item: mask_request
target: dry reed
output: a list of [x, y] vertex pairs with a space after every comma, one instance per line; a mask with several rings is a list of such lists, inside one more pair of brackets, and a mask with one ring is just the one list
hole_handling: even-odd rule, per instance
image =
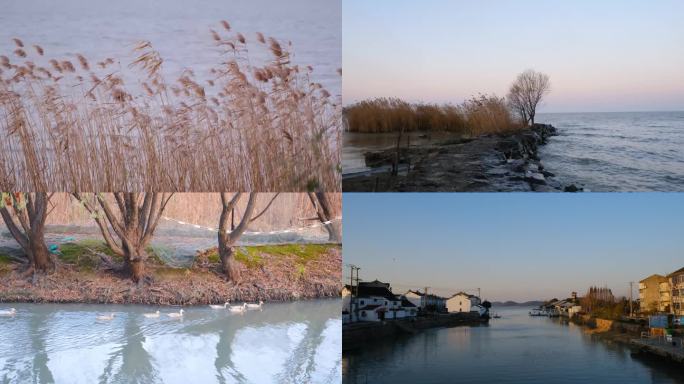
[[345, 108], [344, 115], [347, 130], [351, 132], [374, 133], [405, 131], [447, 131], [472, 136], [491, 133], [497, 133], [520, 129], [523, 127], [513, 116], [506, 103], [505, 99], [494, 96], [482, 95], [470, 99], [457, 106], [452, 105], [422, 104], [411, 104], [396, 98], [382, 98], [363, 101]]
[[[243, 34], [231, 32], [228, 22], [221, 22], [221, 32], [211, 31], [212, 39], [221, 51], [220, 64], [212, 68], [210, 78], [198, 79], [190, 68], [171, 82], [160, 73], [164, 61], [149, 42], [141, 42], [135, 48], [137, 57], [128, 67], [111, 58], [95, 62], [77, 54], [72, 61], [64, 58], [40, 59], [46, 53], [41, 46], [34, 46], [35, 58], [24, 50], [22, 40], [14, 39], [17, 47], [13, 58], [0, 55], [0, 189], [32, 191], [271, 191], [340, 190], [340, 168], [341, 100], [310, 79], [312, 67], [301, 67], [292, 63], [289, 44], [258, 34], [253, 46]], [[268, 53], [270, 58], [257, 66], [249, 50]], [[138, 82], [129, 86], [123, 79], [133, 76]], [[45, 61], [44, 66], [28, 60]]]

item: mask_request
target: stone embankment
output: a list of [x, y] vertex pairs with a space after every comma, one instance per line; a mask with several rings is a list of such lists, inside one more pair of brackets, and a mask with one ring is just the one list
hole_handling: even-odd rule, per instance
[[412, 334], [430, 328], [461, 326], [475, 326], [489, 322], [487, 318], [481, 318], [478, 314], [464, 313], [456, 314], [442, 314], [417, 317], [413, 319], [395, 320], [389, 320], [381, 322], [362, 322], [343, 325], [343, 350], [351, 350], [368, 345], [373, 340], [391, 340], [396, 337], [403, 335]]

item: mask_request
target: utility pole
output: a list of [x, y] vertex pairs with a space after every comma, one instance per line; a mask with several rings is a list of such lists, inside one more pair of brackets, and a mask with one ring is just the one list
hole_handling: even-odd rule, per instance
[[633, 290], [633, 283], [635, 283], [631, 281], [629, 282], [630, 288], [630, 317], [633, 317], [633, 296], [632, 298]]
[[477, 288], [478, 292], [478, 299], [482, 300], [481, 299], [481, 289], [479, 288]]
[[[353, 264], [349, 264], [350, 270], [350, 289], [351, 293], [350, 302], [350, 317], [352, 314], [352, 310], [358, 320], [358, 305], [355, 306], [356, 302], [355, 298], [358, 298], [358, 282], [359, 280], [358, 275], [358, 271], [360, 268]], [[354, 275], [355, 270], [356, 272], [356, 279]], [[354, 282], [357, 282], [355, 287]], [[356, 287], [356, 292], [354, 291]]]
[[424, 296], [425, 306], [425, 310], [427, 313], [428, 299], [428, 289], [431, 287], [425, 286], [424, 289]]

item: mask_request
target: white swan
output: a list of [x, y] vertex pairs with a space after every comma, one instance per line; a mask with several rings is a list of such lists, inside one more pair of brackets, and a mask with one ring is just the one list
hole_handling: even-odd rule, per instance
[[245, 303], [241, 304], [243, 305], [234, 306], [230, 306], [229, 308], [231, 312], [244, 312], [246, 308], [247, 304]]
[[104, 321], [109, 320], [113, 320], [114, 316], [114, 313], [110, 313], [109, 315], [101, 315], [96, 317], [97, 320], [102, 320]]
[[226, 308], [229, 304], [229, 302], [226, 302], [222, 305], [213, 305], [209, 304], [210, 308], [215, 309], [226, 309]]
[[16, 314], [16, 310], [15, 308], [11, 308], [8, 310], [4, 310], [0, 311], [0, 316], [13, 316]]
[[158, 318], [160, 316], [160, 312], [158, 309], [156, 312], [152, 313], [146, 313], [145, 312], [144, 317], [149, 318]]
[[167, 316], [173, 318], [182, 318], [184, 310], [182, 309], [180, 309], [180, 311], [176, 313], [177, 312], [172, 313], [168, 313]]
[[264, 302], [260, 300], [257, 304], [252, 303], [246, 304], [246, 308], [249, 309], [261, 309], [264, 303]]

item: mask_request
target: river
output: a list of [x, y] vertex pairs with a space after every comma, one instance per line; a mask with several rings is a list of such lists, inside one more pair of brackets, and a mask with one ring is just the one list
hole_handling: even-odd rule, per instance
[[[166, 314], [179, 311], [178, 307], [158, 307], [111, 305], [59, 304], [0, 304], [0, 309], [16, 308], [17, 314], [12, 317], [0, 317], [0, 383], [311, 383], [339, 383], [341, 372], [341, 329], [340, 300], [333, 299], [286, 303], [266, 303], [262, 309], [236, 314], [226, 310], [213, 310], [207, 307], [185, 307], [182, 320], [169, 318]], [[113, 320], [97, 321], [97, 315], [114, 313]], [[162, 312], [159, 318], [147, 318], [142, 314], [157, 311]]]
[[459, 327], [432, 329], [398, 339], [375, 343], [361, 350], [343, 355], [343, 383], [351, 384], [364, 383], [529, 383], [613, 383], [617, 384], [640, 383], [684, 383], [684, 372], [681, 367], [649, 358], [634, 358], [628, 349], [622, 345], [596, 340], [584, 332], [580, 327], [562, 320], [543, 317], [529, 317], [527, 308], [513, 307], [492, 308], [501, 315], [502, 319], [491, 319], [489, 326], [471, 327]]

